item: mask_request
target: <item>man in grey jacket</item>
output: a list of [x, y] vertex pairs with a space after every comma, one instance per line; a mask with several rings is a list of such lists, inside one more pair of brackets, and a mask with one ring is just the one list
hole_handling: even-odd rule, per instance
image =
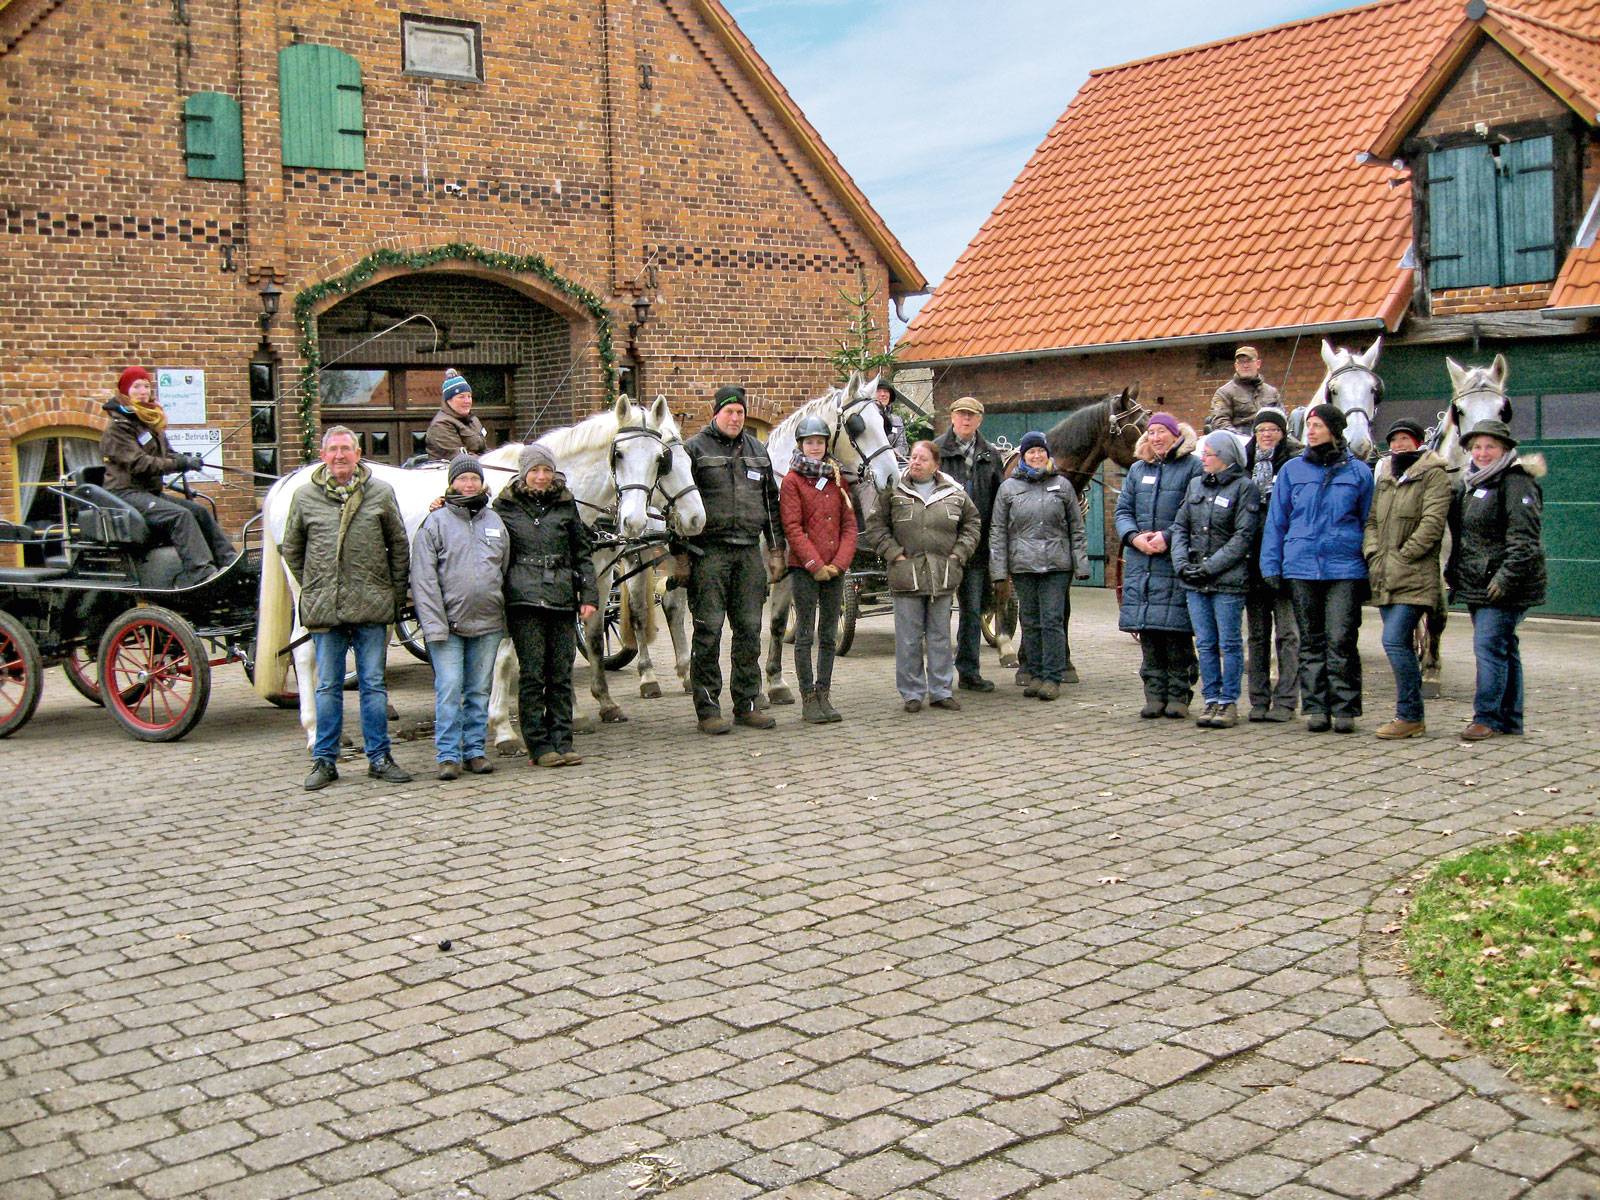
[[488, 707], [496, 658], [506, 627], [504, 580], [510, 563], [509, 540], [501, 516], [489, 507], [479, 460], [463, 453], [450, 462], [444, 504], [427, 515], [416, 536], [411, 553], [411, 584], [414, 605], [433, 668], [436, 699], [435, 738], [438, 779], [459, 779], [463, 765], [474, 774], [489, 774], [494, 768], [486, 753]]
[[336, 425], [323, 435], [320, 464], [292, 498], [281, 549], [283, 560], [300, 585], [299, 617], [315, 644], [318, 681], [313, 769], [305, 781], [306, 790], [321, 790], [339, 777], [335, 766], [342, 732], [344, 672], [351, 648], [356, 654], [362, 733], [371, 776], [392, 783], [409, 783], [412, 777], [393, 761], [387, 729], [388, 700], [384, 674], [389, 626], [407, 602], [410, 548], [394, 491], [363, 466], [354, 432]]

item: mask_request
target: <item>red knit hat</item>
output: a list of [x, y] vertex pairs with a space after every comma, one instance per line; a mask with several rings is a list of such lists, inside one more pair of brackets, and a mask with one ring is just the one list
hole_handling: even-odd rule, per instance
[[132, 384], [140, 380], [153, 383], [152, 377], [148, 370], [140, 366], [132, 366], [125, 369], [118, 378], [118, 393], [122, 395], [129, 395]]

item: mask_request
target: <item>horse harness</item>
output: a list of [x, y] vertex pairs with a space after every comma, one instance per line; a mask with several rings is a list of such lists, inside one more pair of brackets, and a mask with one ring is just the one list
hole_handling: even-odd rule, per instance
[[1374, 384], [1371, 402], [1355, 407], [1354, 411], [1360, 411], [1367, 419], [1369, 424], [1374, 420], [1376, 405], [1382, 401], [1384, 394], [1384, 384], [1381, 376], [1369, 368], [1356, 363], [1348, 363], [1331, 372], [1324, 384], [1324, 396], [1331, 403], [1336, 393], [1336, 381], [1341, 375], [1359, 373], [1370, 376]]
[[1107, 422], [1111, 439], [1119, 438], [1129, 431], [1143, 432], [1147, 425], [1151, 412], [1135, 399], [1129, 398], [1131, 408], [1125, 411], [1108, 404]]
[[886, 440], [885, 444], [869, 454], [862, 450], [859, 439], [866, 429], [865, 417], [855, 410], [863, 406], [876, 403], [871, 397], [858, 397], [849, 403], [840, 406], [829, 442], [829, 453], [838, 459], [837, 444], [841, 433], [845, 436], [860, 462], [859, 471], [861, 477], [865, 478], [874, 459], [881, 454], [893, 454], [893, 446]]

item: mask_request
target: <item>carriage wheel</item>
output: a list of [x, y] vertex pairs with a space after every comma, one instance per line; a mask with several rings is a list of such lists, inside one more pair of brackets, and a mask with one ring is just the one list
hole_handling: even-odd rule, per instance
[[187, 620], [169, 610], [153, 606], [142, 606], [126, 611], [109, 626], [101, 641], [98, 660], [105, 705], [115, 720], [136, 740], [157, 742], [174, 741], [186, 735], [203, 716], [209, 698], [210, 670], [207, 653]]
[[[621, 586], [613, 582], [611, 593], [604, 609], [601, 630], [604, 669], [608, 671], [618, 670], [632, 662], [637, 654], [637, 648], [622, 645], [621, 632]], [[585, 659], [592, 661], [584, 631], [584, 621], [576, 617], [578, 632], [578, 649]]]
[[97, 661], [94, 648], [87, 645], [80, 645], [74, 647], [62, 664], [63, 672], [71, 685], [80, 695], [95, 705], [104, 705], [99, 686]]
[[407, 617], [396, 621], [393, 628], [397, 640], [414, 658], [425, 663], [431, 663], [431, 658], [421, 631], [420, 622], [414, 617]]
[[25, 627], [8, 614], [0, 611], [0, 738], [7, 737], [27, 723], [36, 709], [42, 690], [42, 660], [35, 640]]
[[1001, 638], [1014, 636], [1018, 620], [1019, 611], [1017, 599], [1013, 591], [1002, 611], [998, 613], [993, 609], [992, 604], [984, 609], [981, 620], [982, 633], [989, 646], [998, 648]]
[[846, 578], [843, 593], [835, 653], [841, 657], [847, 654], [853, 644], [860, 607], [860, 585], [858, 580]]

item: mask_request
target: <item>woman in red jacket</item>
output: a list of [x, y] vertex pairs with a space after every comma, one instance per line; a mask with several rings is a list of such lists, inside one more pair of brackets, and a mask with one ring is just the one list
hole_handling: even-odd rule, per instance
[[[803, 700], [802, 720], [812, 723], [829, 723], [843, 720], [830, 701], [831, 677], [845, 577], [856, 551], [857, 529], [851, 498], [843, 486], [838, 464], [827, 452], [829, 430], [823, 421], [812, 416], [799, 423], [796, 451], [780, 488], [780, 515], [788, 545], [788, 561], [796, 621], [795, 662]], [[818, 646], [813, 676], [812, 642]]]

